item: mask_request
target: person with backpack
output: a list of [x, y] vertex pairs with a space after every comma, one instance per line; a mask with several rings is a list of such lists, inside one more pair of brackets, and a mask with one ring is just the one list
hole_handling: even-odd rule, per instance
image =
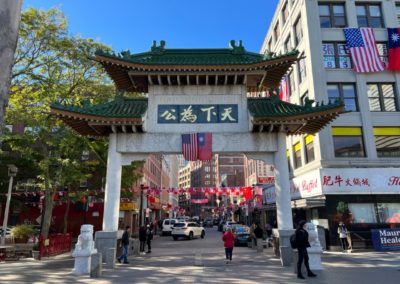
[[123, 251], [120, 257], [117, 258], [117, 259], [120, 264], [122, 259], [125, 261], [122, 263], [127, 264], [129, 264], [127, 257], [128, 257], [129, 242], [129, 238], [130, 226], [126, 226], [124, 233], [123, 232], [121, 243]]
[[295, 233], [295, 240], [293, 240], [293, 235], [290, 240], [293, 248], [293, 245], [295, 245], [298, 251], [297, 273], [297, 277], [300, 279], [305, 279], [302, 274], [301, 269], [301, 268], [303, 261], [307, 270], [307, 273], [308, 277], [316, 277], [316, 275], [310, 270], [309, 263], [309, 258], [307, 250], [308, 247], [311, 247], [309, 242], [308, 239], [308, 233], [306, 229], [306, 226], [307, 222], [303, 220], [299, 222], [299, 225]]
[[152, 226], [148, 224], [147, 227], [146, 234], [146, 238], [148, 249], [147, 253], [151, 253], [151, 241], [153, 238]]

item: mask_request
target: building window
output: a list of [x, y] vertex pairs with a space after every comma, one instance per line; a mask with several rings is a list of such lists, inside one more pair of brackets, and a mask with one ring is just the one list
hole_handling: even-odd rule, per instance
[[400, 128], [389, 128], [379, 127], [374, 129], [375, 143], [378, 157], [400, 157]]
[[370, 111], [396, 111], [398, 110], [395, 97], [394, 84], [380, 83], [375, 83], [373, 84], [367, 84], [368, 88], [368, 95], [369, 105]]
[[352, 214], [354, 224], [355, 223], [377, 223], [375, 207], [374, 203], [349, 203], [348, 206], [349, 209]]
[[362, 133], [362, 129], [358, 127], [333, 127], [332, 129], [335, 157], [365, 157]]
[[346, 43], [329, 43], [325, 42], [322, 44], [322, 48], [324, 59], [324, 64], [325, 68], [329, 69], [333, 69], [337, 68], [342, 69], [348, 69], [352, 67], [350, 53], [349, 49], [347, 47]]
[[361, 27], [381, 28], [384, 27], [383, 19], [382, 17], [381, 8], [379, 4], [357, 4], [356, 6], [357, 16], [358, 26]]
[[288, 52], [292, 50], [293, 49], [292, 46], [290, 37], [289, 35], [284, 44], [285, 52]]
[[[303, 58], [298, 61], [298, 63], [299, 83], [303, 83], [301, 82], [305, 81], [306, 77], [307, 73], [306, 75], [306, 68], [305, 59]], [[303, 56], [305, 55], [300, 55]]]
[[301, 155], [301, 150], [300, 141], [293, 146], [294, 156], [294, 168], [296, 169], [302, 166]]
[[346, 111], [358, 111], [357, 101], [357, 97], [356, 93], [355, 86], [354, 84], [345, 84], [337, 83], [333, 84], [329, 83], [327, 86], [328, 100], [333, 101], [340, 100], [344, 102]]
[[303, 35], [301, 23], [301, 18], [299, 17], [296, 21], [294, 25], [295, 32], [295, 36], [296, 46], [301, 42]]
[[385, 43], [378, 43], [376, 44], [378, 52], [382, 61], [384, 62], [387, 67], [388, 63], [388, 55], [387, 44]]
[[398, 25], [400, 25], [400, 3], [396, 4], [396, 12]]
[[321, 28], [333, 28], [331, 27], [338, 28], [345, 27], [346, 25], [345, 7], [344, 4], [338, 3], [321, 3], [319, 4], [319, 8], [320, 24]]
[[289, 74], [288, 79], [289, 77], [289, 92], [290, 90], [289, 96], [292, 96], [294, 94], [295, 88], [294, 72], [292, 70]]
[[398, 217], [398, 215], [400, 211], [400, 203], [377, 203], [377, 209], [379, 218], [381, 223], [400, 223], [400, 221]]
[[314, 136], [310, 135], [307, 135], [304, 140], [305, 144], [306, 163], [309, 163], [315, 160], [314, 147]]
[[274, 31], [275, 42], [277, 42], [279, 38], [280, 34], [279, 23], [278, 21], [275, 26]]
[[286, 2], [282, 10], [282, 12], [283, 25], [285, 24], [289, 16], [289, 12], [288, 5]]
[[272, 49], [272, 38], [271, 38], [268, 43], [268, 51], [271, 51]]

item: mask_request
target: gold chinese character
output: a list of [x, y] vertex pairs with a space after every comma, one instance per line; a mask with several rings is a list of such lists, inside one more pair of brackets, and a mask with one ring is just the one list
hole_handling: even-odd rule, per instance
[[214, 112], [211, 111], [216, 107], [214, 106], [212, 106], [208, 108], [201, 108], [201, 111], [206, 112], [207, 112], [207, 122], [210, 122], [211, 120], [211, 115], [214, 115], [215, 117], [216, 113], [217, 112], [212, 111]]
[[176, 120], [177, 118], [174, 113], [177, 111], [174, 109], [170, 109], [172, 110], [167, 110], [163, 113], [161, 114], [161, 118], [162, 117], [166, 120]]
[[232, 107], [228, 107], [230, 108], [224, 108], [224, 112], [221, 115], [221, 121], [226, 121], [224, 120], [229, 119], [229, 121], [237, 121], [230, 115], [232, 111]]
[[181, 121], [184, 122], [186, 121], [194, 123], [197, 119], [197, 117], [196, 115], [192, 113], [192, 106], [190, 106], [186, 109], [184, 109], [184, 110], [181, 114]]

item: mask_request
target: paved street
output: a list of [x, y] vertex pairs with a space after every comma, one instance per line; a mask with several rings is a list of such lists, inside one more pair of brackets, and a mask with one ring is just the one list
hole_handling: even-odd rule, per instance
[[222, 234], [214, 229], [207, 229], [206, 239], [185, 240], [173, 241], [171, 237], [160, 237], [154, 240], [153, 253], [140, 257], [131, 257], [129, 265], [118, 264], [115, 270], [104, 270], [103, 278], [95, 280], [85, 276], [80, 279], [72, 274], [73, 260], [67, 256], [59, 257], [41, 261], [25, 260], [17, 262], [0, 263], [0, 283], [145, 283], [305, 283], [384, 283], [397, 283], [400, 276], [400, 253], [388, 253], [364, 252], [348, 254], [336, 253], [325, 253], [323, 259], [325, 270], [317, 273], [319, 277], [301, 281], [296, 278], [292, 268], [281, 267], [279, 260], [273, 257], [271, 249], [265, 250], [262, 255], [246, 247], [235, 248], [233, 263], [226, 265], [224, 259], [224, 251], [220, 239]]

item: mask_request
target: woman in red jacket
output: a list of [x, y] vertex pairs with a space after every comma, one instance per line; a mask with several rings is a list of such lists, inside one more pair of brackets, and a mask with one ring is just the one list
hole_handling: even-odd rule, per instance
[[226, 261], [227, 265], [231, 260], [232, 262], [232, 255], [234, 244], [235, 237], [234, 236], [232, 232], [231, 228], [228, 228], [226, 232], [223, 235], [222, 239], [224, 243], [225, 250], [227, 262]]

